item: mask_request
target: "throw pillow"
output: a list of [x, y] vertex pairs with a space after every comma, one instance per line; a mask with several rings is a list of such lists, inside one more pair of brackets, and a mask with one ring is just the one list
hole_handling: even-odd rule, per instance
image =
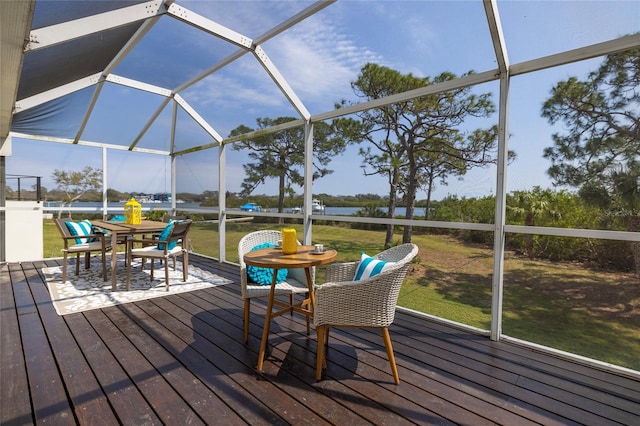
[[[80, 222], [75, 222], [69, 221], [65, 222], [66, 225], [70, 232], [74, 236], [87, 236], [92, 235], [92, 226], [90, 220], [84, 220]], [[77, 244], [81, 244], [88, 243], [90, 239], [88, 238], [76, 238], [75, 241]]]
[[395, 262], [387, 262], [380, 260], [374, 258], [367, 255], [363, 252], [353, 280], [355, 281], [367, 279], [372, 277], [382, 272], [392, 266]]
[[[273, 278], [274, 270], [271, 268], [259, 267], [251, 265], [247, 265], [247, 274], [251, 281], [260, 285], [271, 285]], [[286, 280], [288, 273], [288, 269], [279, 269], [277, 274], [276, 281], [277, 284]], [[272, 243], [267, 242], [254, 246], [251, 251], [267, 248], [277, 247], [277, 245]]]
[[[172, 231], [174, 225], [174, 221], [169, 221], [168, 225], [166, 226], [162, 232], [159, 237], [159, 241], [167, 241]], [[168, 243], [168, 245], [167, 250], [171, 250], [176, 247], [177, 243], [177, 241], [172, 241]], [[161, 250], [164, 250], [165, 244], [163, 243], [159, 243], [157, 247]]]

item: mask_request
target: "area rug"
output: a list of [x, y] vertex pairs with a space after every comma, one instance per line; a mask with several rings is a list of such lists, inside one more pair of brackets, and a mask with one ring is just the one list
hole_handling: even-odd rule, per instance
[[80, 275], [75, 276], [75, 259], [69, 261], [67, 272], [67, 281], [62, 283], [62, 266], [42, 268], [56, 312], [60, 315], [80, 312], [179, 293], [187, 292], [231, 283], [232, 281], [189, 264], [189, 273], [187, 282], [183, 282], [182, 263], [178, 261], [174, 272], [172, 260], [170, 262], [169, 291], [166, 291], [164, 266], [156, 263], [154, 273], [154, 280], [150, 281], [150, 261], [147, 261], [143, 272], [140, 263], [140, 259], [133, 260], [131, 272], [131, 290], [126, 292], [126, 267], [123, 255], [118, 255], [117, 280], [118, 290], [113, 293], [111, 285], [110, 264], [107, 269], [109, 281], [104, 282], [101, 276], [101, 260], [95, 256], [91, 258], [91, 266], [88, 270], [84, 268], [84, 259], [81, 258]]

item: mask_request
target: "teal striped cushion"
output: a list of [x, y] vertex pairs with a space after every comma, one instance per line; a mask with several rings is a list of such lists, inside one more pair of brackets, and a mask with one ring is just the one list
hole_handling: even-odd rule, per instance
[[387, 262], [380, 260], [374, 258], [362, 253], [360, 262], [357, 269], [353, 280], [355, 281], [367, 279], [372, 277], [382, 272], [392, 266], [395, 262]]
[[[92, 226], [90, 220], [84, 220], [80, 222], [74, 222], [70, 221], [64, 222], [72, 235], [77, 236], [85, 236], [92, 235]], [[75, 240], [77, 244], [82, 244], [87, 243], [91, 240], [88, 238], [76, 238]]]

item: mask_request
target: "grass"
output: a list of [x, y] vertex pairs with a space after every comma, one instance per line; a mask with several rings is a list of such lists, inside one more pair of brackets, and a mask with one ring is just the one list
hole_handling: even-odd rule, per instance
[[[640, 282], [636, 275], [589, 270], [578, 264], [531, 260], [510, 255], [505, 260], [503, 312], [503, 334], [640, 371]], [[400, 293], [399, 305], [482, 329], [490, 329], [493, 253], [490, 248], [464, 244], [454, 238], [444, 235], [414, 235], [413, 240], [420, 248], [419, 256], [412, 265]], [[372, 254], [383, 250], [384, 232], [354, 229], [337, 226], [313, 225], [313, 241], [338, 250], [338, 262], [358, 260], [362, 251]], [[196, 252], [218, 258], [218, 228], [215, 222], [199, 222], [192, 225], [191, 240]], [[228, 223], [225, 246], [227, 261], [238, 262], [237, 245], [242, 235], [259, 229], [280, 229], [283, 225], [247, 223]], [[44, 221], [44, 257], [59, 257], [62, 243], [53, 221]], [[323, 283], [324, 268], [317, 269], [317, 282]], [[285, 225], [297, 229], [299, 236], [303, 232], [300, 225]], [[402, 237], [397, 234], [394, 243], [400, 243]]]

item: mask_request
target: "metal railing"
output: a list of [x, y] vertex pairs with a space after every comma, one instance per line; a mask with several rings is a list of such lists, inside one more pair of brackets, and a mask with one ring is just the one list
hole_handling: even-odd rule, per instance
[[[40, 176], [21, 175], [6, 174], [7, 186], [13, 190], [5, 192], [7, 200], [16, 200], [21, 201], [25, 200], [41, 202], [42, 201], [41, 178]], [[33, 190], [27, 190], [23, 189], [23, 180], [35, 180], [36, 184], [32, 185]], [[16, 181], [16, 190], [9, 186], [9, 181]]]

